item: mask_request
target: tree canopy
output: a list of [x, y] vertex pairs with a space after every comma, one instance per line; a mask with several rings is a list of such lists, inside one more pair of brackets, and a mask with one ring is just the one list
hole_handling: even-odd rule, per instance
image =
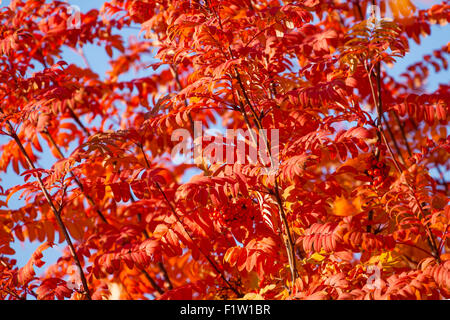
[[[302, 1], [248, 0], [109, 0], [99, 9], [81, 13], [64, 1], [12, 0], [0, 13], [0, 299], [450, 299], [450, 256], [448, 188], [449, 154], [448, 115], [450, 88], [447, 80], [431, 91], [425, 85], [431, 74], [448, 69], [449, 44], [431, 50], [399, 76], [391, 76], [388, 67], [407, 54], [412, 40], [419, 45], [434, 24], [444, 25], [450, 21], [450, 5], [448, 0], [420, 10], [409, 0], [369, 1], [306, 0]], [[109, 56], [109, 70], [103, 74], [96, 73], [83, 51], [89, 46], [96, 46]], [[41, 242], [26, 265], [18, 265], [11, 245], [20, 241]], [[34, 268], [44, 266], [46, 249], [56, 245], [64, 247], [61, 257], [38, 276]], [[63, 52], [70, 49], [80, 56], [84, 65], [62, 60]], [[2, 187], [11, 170], [24, 181], [10, 188]], [[141, 36], [128, 41], [120, 31], [135, 27]], [[9, 202], [19, 194], [24, 203], [14, 210]], [[50, 156], [55, 160], [41, 168], [39, 160]], [[180, 147], [184, 147], [183, 161], [175, 161]], [[140, 76], [128, 77], [135, 70]]]

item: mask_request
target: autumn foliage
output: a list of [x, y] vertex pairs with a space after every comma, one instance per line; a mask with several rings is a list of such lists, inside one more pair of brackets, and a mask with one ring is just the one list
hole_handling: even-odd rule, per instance
[[[369, 1], [175, 0], [107, 0], [100, 9], [81, 13], [80, 27], [67, 28], [71, 14], [65, 1], [14, 0], [0, 11], [0, 173], [0, 299], [151, 299], [450, 299], [450, 209], [448, 202], [449, 142], [448, 129], [450, 88], [448, 81], [429, 91], [425, 85], [430, 74], [448, 69], [449, 45], [432, 49], [400, 76], [391, 76], [389, 66], [409, 52], [410, 43], [420, 44], [436, 24], [442, 28], [450, 19], [449, 1], [418, 10], [410, 0]], [[171, 137], [181, 127], [191, 133], [197, 121], [204, 127], [251, 130], [268, 145], [272, 136], [259, 134], [262, 129], [279, 131], [277, 154], [278, 170], [272, 174], [263, 170], [267, 162], [174, 162], [170, 155], [179, 141]], [[83, 51], [95, 45], [109, 56], [109, 71], [98, 75]], [[23, 241], [42, 243], [26, 265], [18, 265], [11, 244]], [[39, 275], [34, 268], [45, 265], [47, 249], [56, 245], [65, 248], [59, 259]], [[24, 182], [7, 189], [4, 184], [13, 171]], [[80, 55], [82, 64], [61, 60], [64, 51]], [[120, 31], [132, 29], [137, 36], [132, 40], [125, 39]], [[21, 196], [20, 208], [12, 210], [11, 202]], [[233, 142], [219, 137], [215, 141], [223, 147]], [[381, 16], [369, 9], [376, 4]], [[393, 19], [381, 19], [389, 11]], [[212, 142], [202, 141], [204, 149]]]

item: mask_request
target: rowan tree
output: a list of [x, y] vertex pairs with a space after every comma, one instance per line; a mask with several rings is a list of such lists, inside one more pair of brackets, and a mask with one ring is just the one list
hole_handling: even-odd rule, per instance
[[[122, 299], [450, 299], [450, 275], [448, 182], [450, 141], [447, 131], [450, 88], [444, 81], [433, 92], [425, 86], [430, 73], [448, 69], [449, 44], [431, 51], [399, 77], [391, 76], [388, 67], [408, 53], [411, 41], [420, 44], [433, 25], [450, 22], [450, 5], [448, 1], [418, 10], [410, 0], [369, 1], [179, 0], [109, 0], [100, 9], [81, 13], [79, 24], [66, 1], [14, 0], [0, 11], [0, 131], [1, 137], [0, 178], [4, 183], [8, 169], [23, 177], [23, 182], [11, 188], [0, 187], [0, 299], [107, 299], [113, 295]], [[246, 137], [199, 137], [188, 148], [213, 149], [211, 156], [180, 164], [171, 157], [180, 140], [172, 138], [179, 128], [193, 134], [198, 123], [204, 128], [239, 129], [250, 134]], [[109, 70], [104, 74], [96, 73], [82, 53], [87, 46], [96, 46], [109, 56]], [[26, 265], [18, 265], [11, 245], [21, 240], [42, 243]], [[59, 259], [38, 276], [34, 268], [44, 265], [46, 249], [57, 244], [66, 248]], [[217, 152], [230, 147], [234, 159], [240, 155], [239, 140], [247, 147], [240, 161], [216, 161]], [[63, 52], [70, 49], [82, 56], [85, 65], [62, 60]], [[127, 42], [120, 31], [138, 26], [141, 36]], [[19, 194], [24, 203], [19, 209], [11, 209], [9, 202]], [[256, 161], [249, 161], [251, 148], [258, 149]], [[56, 161], [39, 165], [50, 153]], [[140, 76], [126, 77], [135, 69]], [[393, 19], [384, 19], [388, 10]]]

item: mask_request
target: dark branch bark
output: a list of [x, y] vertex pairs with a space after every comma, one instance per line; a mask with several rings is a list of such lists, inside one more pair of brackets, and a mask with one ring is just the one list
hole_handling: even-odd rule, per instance
[[[61, 208], [57, 209], [53, 201], [40, 176], [36, 175], [37, 180], [40, 187], [50, 207], [53, 212], [59, 226], [62, 231], [69, 248], [69, 250], [76, 264], [83, 286], [84, 291], [84, 295], [90, 300], [92, 299], [90, 294], [89, 289], [86, 278], [83, 271], [82, 266], [72, 242], [69, 234], [64, 224], [60, 215]], [[10, 122], [6, 121], [9, 131], [10, 136], [14, 139], [26, 161], [31, 168], [36, 169], [34, 164], [25, 149], [19, 138], [15, 132]]]

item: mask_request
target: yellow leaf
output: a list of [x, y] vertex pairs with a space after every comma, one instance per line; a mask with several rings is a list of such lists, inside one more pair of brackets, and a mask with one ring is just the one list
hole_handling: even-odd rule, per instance
[[393, 257], [392, 252], [385, 252], [378, 255], [376, 256], [372, 256], [368, 262], [368, 265], [378, 265], [378, 266], [383, 268], [383, 269], [387, 270], [390, 268], [399, 266], [402, 262], [402, 259], [398, 256], [394, 256]]
[[291, 191], [295, 189], [296, 186], [293, 184], [291, 185], [284, 190], [282, 197], [286, 200], [289, 196]]
[[261, 294], [255, 293], [248, 293], [241, 299], [244, 300], [264, 300], [263, 296], [259, 295]]
[[351, 201], [344, 197], [339, 197], [334, 201], [333, 210], [334, 214], [338, 216], [352, 216], [357, 214], [358, 212], [357, 208], [355, 206]]
[[406, 17], [411, 16], [412, 14], [416, 9], [416, 8], [413, 3], [409, 0], [389, 0], [389, 5], [393, 14], [395, 18], [397, 18], [401, 16]]
[[324, 260], [325, 258], [326, 257], [316, 252], [309, 258], [317, 262], [320, 262]]
[[305, 232], [303, 228], [295, 227], [296, 226], [292, 227], [292, 230], [297, 234], [301, 236], [302, 236], [306, 233]]
[[[297, 187], [295, 186], [297, 185], [293, 184], [291, 185], [285, 189], [282, 195], [282, 196], [285, 201], [285, 205], [287, 210], [291, 211], [294, 204], [294, 202], [290, 201], [288, 201], [288, 197], [289, 199], [291, 192]], [[296, 200], [295, 203], [298, 204], [302, 205], [303, 204], [302, 201], [300, 201]]]
[[266, 293], [267, 292], [275, 289], [276, 287], [276, 285], [274, 284], [270, 284], [272, 285], [268, 285], [261, 289], [260, 292], [261, 295]]

